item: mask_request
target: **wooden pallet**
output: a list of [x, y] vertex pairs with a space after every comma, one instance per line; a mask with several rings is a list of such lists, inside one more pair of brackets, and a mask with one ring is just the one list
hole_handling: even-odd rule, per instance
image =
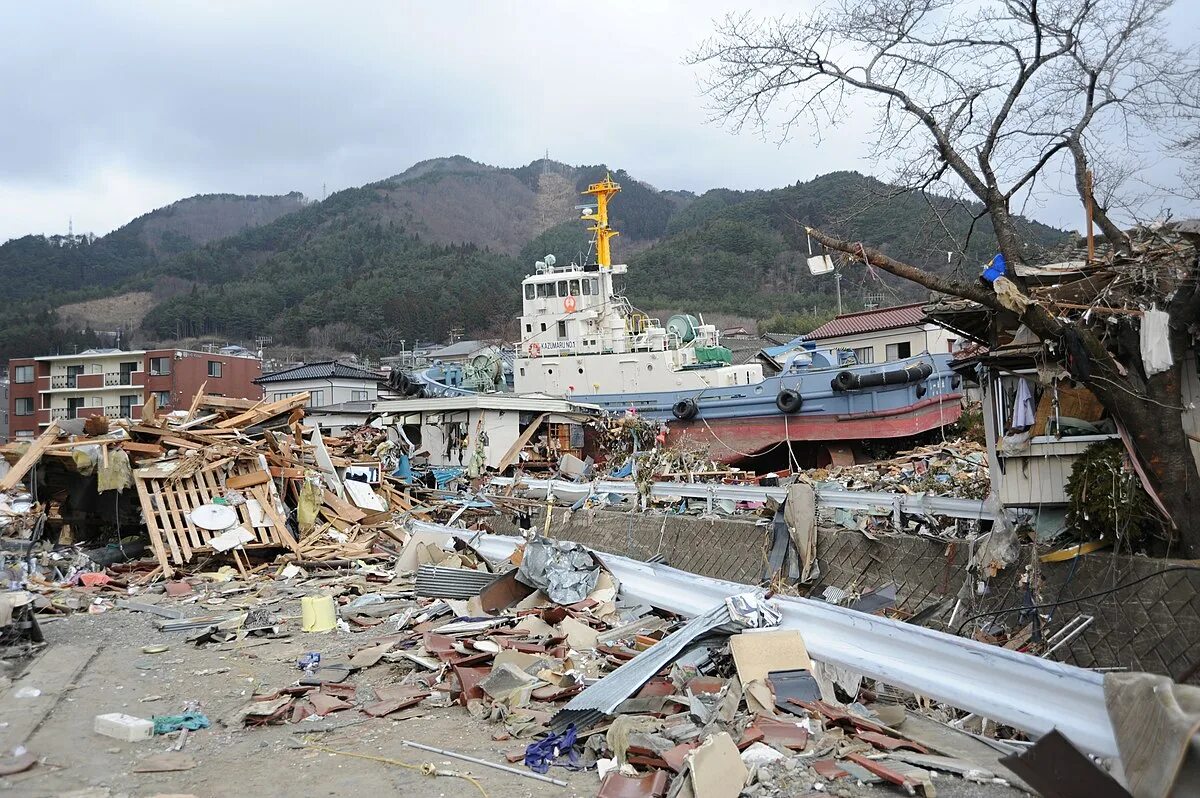
[[[210, 539], [220, 533], [202, 529], [191, 523], [190, 515], [193, 510], [226, 494], [226, 478], [242, 477], [238, 482], [256, 481], [250, 477], [264, 469], [254, 457], [237, 460], [230, 474], [217, 464], [208, 466], [168, 486], [168, 479], [179, 461], [159, 463], [134, 471], [135, 482], [153, 549], [165, 575], [173, 573], [172, 563], [179, 565], [191, 561], [197, 553], [211, 553]], [[253, 516], [249, 501], [235, 508], [239, 524], [256, 537], [243, 548], [285, 547], [298, 552], [297, 542], [287, 528], [284, 514], [279, 510], [277, 493], [273, 479], [238, 489], [248, 499], [255, 499], [262, 510], [261, 517]]]

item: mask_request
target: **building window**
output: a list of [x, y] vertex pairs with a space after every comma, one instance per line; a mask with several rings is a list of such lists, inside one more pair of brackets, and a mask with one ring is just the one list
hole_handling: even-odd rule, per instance
[[157, 408], [164, 408], [170, 405], [170, 391], [156, 391], [153, 395]]
[[886, 344], [886, 359], [889, 361], [907, 358], [911, 356], [911, 342], [900, 342], [902, 343]]
[[84, 365], [72, 365], [66, 367], [66, 387], [70, 388], [74, 388], [78, 387], [77, 378], [84, 374]]
[[557, 282], [557, 289], [558, 297], [565, 298], [568, 294], [568, 284], [566, 280]]
[[569, 281], [569, 288], [571, 296], [577, 296], [581, 294], [580, 287], [580, 282], [578, 279]]
[[294, 396], [297, 392], [277, 392], [273, 394], [274, 397], [274, 401], [278, 401]]
[[369, 392], [366, 390], [351, 390], [351, 401], [367, 401], [369, 398]]
[[99, 396], [88, 396], [88, 402], [89, 406], [94, 407], [103, 407], [103, 397]]
[[18, 439], [32, 439], [34, 436], [34, 432], [31, 430], [20, 430], [15, 432], [15, 437]]
[[12, 382], [17, 383], [30, 383], [34, 382], [34, 368], [31, 364], [24, 366], [18, 366], [13, 369], [13, 375]]
[[222, 376], [222, 363], [219, 361], [208, 361], [208, 377], [219, 378]]
[[591, 279], [584, 279], [582, 282], [582, 295], [586, 296], [592, 294], [591, 287]]
[[557, 334], [560, 339], [565, 339], [567, 336], [566, 321], [557, 321]]
[[873, 347], [854, 348], [853, 350], [855, 358], [858, 364], [870, 364], [874, 362], [874, 352]]
[[525, 289], [525, 299], [531, 300], [535, 298], [535, 286], [532, 284], [526, 284]]
[[955, 350], [955, 346], [958, 340], [953, 338], [947, 338], [947, 351], [953, 353]]
[[323, 390], [319, 390], [317, 391], [311, 391], [310, 394], [309, 407], [320, 407], [324, 406]]
[[78, 413], [84, 406], [84, 398], [80, 397], [81, 398], [67, 398], [67, 419], [75, 419], [79, 417]]
[[170, 374], [170, 357], [154, 357], [149, 360], [149, 372], [151, 376], [162, 376]]
[[552, 294], [552, 283], [539, 283], [536, 287], [536, 294], [538, 298], [546, 298]]
[[141, 402], [139, 395], [120, 395], [120, 413], [123, 418], [131, 418], [133, 414], [133, 407]]
[[34, 414], [34, 402], [32, 398], [15, 398], [15, 415], [20, 416], [28, 416]]

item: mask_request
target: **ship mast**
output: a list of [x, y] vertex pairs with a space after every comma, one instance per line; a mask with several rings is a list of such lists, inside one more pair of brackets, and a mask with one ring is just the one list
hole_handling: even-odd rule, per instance
[[609, 271], [611, 267], [611, 253], [609, 239], [620, 234], [608, 226], [608, 200], [622, 189], [607, 172], [604, 180], [590, 185], [582, 194], [595, 196], [596, 208], [592, 213], [588, 207], [581, 216], [581, 220], [594, 221], [595, 225], [586, 229], [595, 234], [597, 262], [602, 271]]

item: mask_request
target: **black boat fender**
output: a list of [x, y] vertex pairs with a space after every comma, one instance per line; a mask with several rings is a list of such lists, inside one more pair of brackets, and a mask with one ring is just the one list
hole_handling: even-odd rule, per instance
[[923, 361], [903, 368], [884, 371], [880, 371], [864, 374], [858, 374], [848, 371], [840, 371], [831, 382], [832, 389], [836, 391], [845, 391], [857, 389], [916, 382], [925, 379], [933, 373], [933, 366], [928, 362]]
[[803, 402], [801, 395], [795, 390], [784, 388], [778, 394], [776, 400], [776, 405], [781, 412], [789, 414], [799, 411]]
[[672, 409], [672, 413], [678, 420], [689, 420], [697, 416], [699, 411], [698, 406], [694, 399], [690, 398], [686, 398], [680, 400], [673, 405]]

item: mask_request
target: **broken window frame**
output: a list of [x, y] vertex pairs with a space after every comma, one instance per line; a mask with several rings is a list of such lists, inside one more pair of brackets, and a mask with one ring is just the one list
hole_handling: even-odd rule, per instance
[[[1007, 435], [1019, 380], [1023, 378], [1029, 380], [1035, 415], [1045, 387], [1038, 382], [1038, 371], [1032, 368], [1006, 370], [993, 370], [989, 376], [993, 428], [998, 441]], [[1092, 443], [1120, 439], [1119, 433], [1111, 434], [1073, 435], [1060, 436], [1050, 435], [1032, 436], [1029, 440], [1030, 446], [1080, 443], [1088, 445]], [[997, 451], [999, 457], [1026, 457], [1032, 455], [1032, 451], [1009, 452]], [[1057, 392], [1057, 380], [1052, 388]], [[1057, 418], [1057, 403], [1053, 418]]]

